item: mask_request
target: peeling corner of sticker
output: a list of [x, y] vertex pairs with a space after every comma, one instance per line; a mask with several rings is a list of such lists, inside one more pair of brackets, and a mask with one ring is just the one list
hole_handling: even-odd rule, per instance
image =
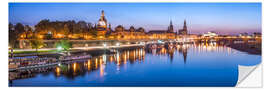
[[259, 65], [249, 66], [245, 66], [239, 65], [238, 68], [238, 80], [236, 86], [237, 87], [262, 87], [262, 69], [261, 64], [257, 64]]

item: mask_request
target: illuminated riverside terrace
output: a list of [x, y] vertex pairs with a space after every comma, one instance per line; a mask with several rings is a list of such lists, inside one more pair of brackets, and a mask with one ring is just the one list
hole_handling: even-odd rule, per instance
[[141, 47], [125, 49], [117, 49], [111, 54], [102, 54], [94, 56], [90, 59], [62, 63], [52, 66], [34, 69], [19, 70], [14, 72], [10, 72], [10, 75], [14, 74], [15, 79], [8, 85], [13, 86], [232, 86], [236, 85], [238, 77], [238, 65], [243, 65], [247, 66], [259, 64], [261, 61], [261, 56], [239, 51], [223, 45], [219, 45], [214, 43], [215, 44], [175, 44], [170, 46], [164, 45], [157, 45], [154, 47]]

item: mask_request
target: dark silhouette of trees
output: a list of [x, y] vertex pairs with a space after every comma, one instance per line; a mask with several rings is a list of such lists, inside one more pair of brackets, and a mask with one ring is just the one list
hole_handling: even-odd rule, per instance
[[14, 28], [15, 28], [15, 33], [19, 35], [19, 36], [23, 33], [25, 32], [25, 28], [23, 24], [19, 23], [17, 23]]
[[48, 34], [49, 31], [53, 36], [58, 34], [62, 34], [66, 37], [64, 38], [69, 38], [69, 35], [76, 35], [80, 37], [81, 38], [85, 36], [86, 35], [91, 35], [95, 36], [96, 35], [96, 31], [92, 29], [95, 29], [91, 27], [93, 27], [91, 23], [88, 23], [84, 21], [80, 21], [76, 22], [74, 20], [64, 21], [51, 21], [47, 19], [43, 19], [45, 20], [41, 20], [36, 26], [35, 24], [36, 32], [42, 35], [44, 35]]
[[15, 43], [16, 43], [18, 37], [15, 33], [15, 26], [13, 24], [9, 23], [9, 45], [12, 49], [13, 48], [15, 47]]
[[31, 38], [33, 34], [33, 31], [31, 27], [29, 25], [25, 25], [25, 33], [26, 37], [24, 38], [28, 39], [32, 39]]
[[18, 40], [23, 33], [25, 33], [25, 26], [23, 24], [19, 23], [18, 23], [14, 26], [13, 24], [9, 23], [9, 46], [12, 48], [17, 48], [18, 46], [19, 41]]

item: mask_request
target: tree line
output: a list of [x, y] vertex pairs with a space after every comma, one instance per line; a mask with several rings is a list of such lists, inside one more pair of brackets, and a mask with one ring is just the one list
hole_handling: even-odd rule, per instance
[[[21, 23], [17, 23], [15, 24], [9, 23], [9, 46], [12, 47], [19, 47], [19, 39], [35, 39], [39, 36], [37, 35], [43, 35], [45, 36], [44, 39], [53, 39], [53, 36], [51, 35], [55, 35], [59, 33], [64, 34], [65, 36], [77, 34], [86, 35], [90, 35], [94, 37], [96, 37], [97, 36], [96, 25], [92, 24], [93, 23], [88, 23], [84, 21], [79, 21], [77, 22], [73, 20], [63, 21], [51, 21], [48, 19], [44, 19], [37, 23], [34, 27], [30, 27], [29, 25], [24, 25]], [[65, 38], [67, 38], [66, 36]]]

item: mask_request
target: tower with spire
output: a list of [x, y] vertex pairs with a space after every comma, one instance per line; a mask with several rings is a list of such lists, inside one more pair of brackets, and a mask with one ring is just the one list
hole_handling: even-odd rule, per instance
[[96, 28], [97, 32], [98, 38], [102, 39], [105, 38], [105, 34], [106, 34], [108, 30], [107, 25], [107, 21], [105, 17], [104, 10], [101, 11], [101, 16], [99, 20], [98, 19], [97, 30]]
[[104, 10], [102, 10], [100, 20], [99, 18], [98, 24], [98, 28], [106, 30], [107, 28], [107, 21], [105, 17]]
[[184, 25], [182, 31], [181, 28], [178, 32], [178, 34], [185, 35], [187, 35], [188, 34], [186, 22], [186, 18], [184, 21]]
[[184, 20], [184, 23], [183, 30], [187, 32], [186, 20]]
[[173, 33], [174, 32], [173, 27], [172, 20], [170, 20], [170, 24], [168, 28], [168, 32]]

